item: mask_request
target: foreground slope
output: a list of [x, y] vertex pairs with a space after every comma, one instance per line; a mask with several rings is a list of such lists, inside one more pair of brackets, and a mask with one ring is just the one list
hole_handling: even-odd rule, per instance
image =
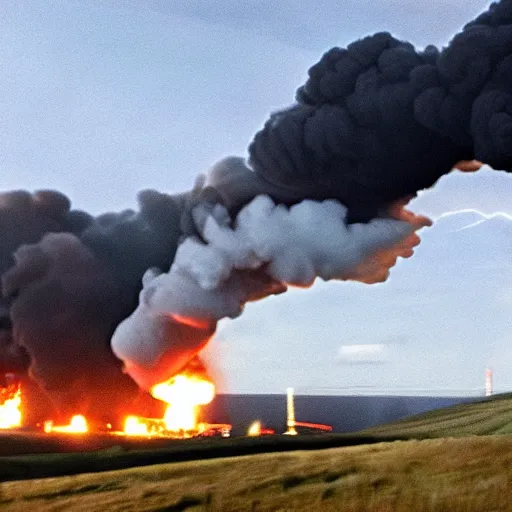
[[468, 404], [459, 405], [409, 417], [403, 420], [364, 430], [363, 433], [376, 436], [421, 437], [439, 437], [496, 434], [512, 434], [512, 394], [506, 394]]
[[512, 436], [486, 436], [455, 439], [438, 439], [418, 441], [402, 441], [316, 451], [301, 451], [159, 465], [108, 472], [0, 484], [0, 507], [6, 511], [45, 510], [88, 511], [223, 511], [338, 511], [406, 511], [459, 510], [480, 512], [484, 510], [503, 511], [512, 510], [507, 490], [512, 486]]

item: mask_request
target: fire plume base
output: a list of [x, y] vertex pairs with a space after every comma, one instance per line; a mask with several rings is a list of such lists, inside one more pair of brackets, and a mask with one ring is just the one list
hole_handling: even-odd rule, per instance
[[160, 437], [184, 439], [199, 436], [205, 429], [203, 424], [197, 425], [197, 428], [191, 429], [182, 429], [174, 431], [169, 430], [164, 419], [147, 418], [131, 416], [126, 419], [124, 431], [119, 433], [121, 435], [141, 437]]
[[225, 439], [217, 425], [209, 425], [205, 433], [187, 439], [171, 436], [162, 435], [158, 436], [143, 436], [127, 435], [120, 431], [101, 432], [91, 431], [84, 433], [54, 432], [48, 433], [41, 430], [36, 430], [20, 428], [0, 430], [0, 457], [4, 457], [33, 454], [54, 453], [72, 453], [101, 452], [105, 450], [112, 450], [119, 453], [144, 450], [162, 450], [170, 449], [180, 451], [182, 447], [189, 446], [191, 442], [194, 447], [196, 442], [205, 437], [221, 444], [230, 439]]
[[188, 429], [170, 430], [165, 419], [147, 418], [131, 416], [126, 419], [124, 431], [116, 434], [131, 437], [157, 438], [178, 439], [186, 439], [203, 436], [208, 437], [216, 436], [227, 437], [231, 435], [232, 426], [228, 424], [217, 424], [199, 423], [194, 429]]

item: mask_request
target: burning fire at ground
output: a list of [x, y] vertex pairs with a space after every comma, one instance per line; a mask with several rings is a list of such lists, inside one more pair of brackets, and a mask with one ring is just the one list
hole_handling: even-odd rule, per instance
[[[147, 418], [140, 416], [128, 416], [124, 422], [124, 428], [122, 432], [110, 432], [129, 436], [134, 436], [186, 438], [202, 435], [213, 435], [217, 432], [226, 437], [230, 435], [232, 425], [224, 424], [215, 425], [199, 422], [200, 406], [210, 403], [215, 395], [215, 384], [206, 376], [206, 372], [202, 364], [195, 362], [182, 373], [163, 383], [157, 385], [150, 391], [153, 397], [168, 404], [163, 418]], [[18, 428], [22, 426], [22, 393], [18, 380], [10, 381], [10, 375], [5, 375], [6, 385], [0, 388], [0, 429], [7, 429]], [[66, 425], [57, 425], [51, 419], [44, 422], [43, 429], [46, 434], [55, 433], [82, 434], [90, 432], [89, 422], [84, 415], [74, 415]], [[110, 431], [110, 423], [105, 430]]]
[[[215, 386], [208, 376], [202, 363], [198, 360], [167, 382], [154, 386], [151, 391], [153, 397], [168, 404], [167, 409], [162, 418], [151, 418], [133, 415], [125, 417], [123, 431], [113, 431], [108, 423], [105, 430], [100, 427], [100, 432], [104, 434], [134, 437], [182, 439], [200, 436], [205, 437], [215, 436], [230, 437], [232, 428], [231, 424], [213, 424], [200, 421], [200, 407], [209, 403], [215, 398]], [[0, 387], [0, 429], [15, 429], [22, 426], [22, 390], [17, 379], [6, 374], [4, 387]], [[43, 430], [46, 434], [66, 434], [73, 435], [98, 433], [84, 415], [74, 415], [66, 425], [57, 425], [52, 420], [44, 421]], [[328, 425], [295, 421], [294, 391], [290, 387], [287, 391], [287, 435], [298, 434], [296, 427], [301, 427], [310, 432], [332, 432], [332, 427]], [[253, 437], [276, 434], [274, 429], [265, 428], [258, 419], [250, 425], [246, 435]]]
[[254, 421], [250, 426], [246, 434], [250, 437], [258, 437], [264, 435], [274, 435], [276, 432], [272, 429], [264, 428], [261, 423], [260, 421]]
[[189, 437], [201, 434], [206, 430], [207, 425], [198, 421], [199, 406], [209, 404], [215, 396], [215, 385], [205, 377], [184, 373], [174, 377], [168, 381], [154, 386], [151, 392], [152, 396], [167, 403], [168, 407], [162, 419], [145, 418], [134, 416], [127, 416], [124, 427], [124, 434], [129, 435], [147, 436], [156, 435], [167, 435], [175, 437]]
[[151, 393], [154, 397], [170, 404], [165, 414], [164, 419], [167, 429], [171, 431], [188, 430], [194, 430], [197, 426], [198, 406], [207, 404], [211, 402], [215, 395], [215, 387], [212, 382], [208, 381], [196, 376], [189, 376], [184, 374], [177, 376], [165, 383], [157, 385], [153, 388]]
[[21, 392], [20, 388], [17, 384], [16, 386], [8, 386], [5, 388], [0, 389], [0, 429], [8, 429], [18, 427], [22, 425], [21, 400]]
[[[188, 372], [176, 376], [164, 383], [156, 385], [151, 392], [154, 397], [167, 403], [168, 406], [163, 418], [147, 418], [133, 415], [126, 417], [122, 434], [127, 436], [160, 437], [172, 437], [187, 438], [200, 435], [207, 431], [211, 426], [205, 423], [199, 422], [199, 406], [210, 403], [215, 395], [215, 385], [204, 376]], [[88, 420], [82, 415], [75, 415], [67, 426], [55, 426], [51, 420], [44, 423], [44, 431], [48, 433], [89, 433]]]
[[254, 421], [250, 426], [248, 430], [247, 435], [252, 437], [261, 435], [261, 422], [257, 421]]
[[86, 418], [82, 415], [76, 415], [71, 418], [69, 425], [59, 426], [53, 425], [53, 421], [46, 421], [44, 425], [44, 431], [47, 433], [57, 432], [62, 433], [86, 433], [89, 431], [88, 424]]

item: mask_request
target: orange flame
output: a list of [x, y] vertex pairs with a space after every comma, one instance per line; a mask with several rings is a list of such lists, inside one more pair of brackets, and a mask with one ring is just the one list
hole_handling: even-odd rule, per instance
[[71, 418], [70, 424], [62, 426], [55, 426], [52, 421], [46, 421], [44, 424], [44, 431], [47, 433], [55, 432], [66, 433], [88, 433], [88, 426], [87, 421], [85, 417], [81, 415], [76, 415]]
[[198, 422], [198, 406], [210, 403], [215, 395], [215, 385], [205, 377], [192, 374], [184, 373], [176, 376], [164, 383], [160, 383], [152, 388], [151, 393], [153, 397], [169, 404], [163, 419], [142, 418], [137, 416], [130, 416], [125, 419], [124, 431], [125, 435], [136, 435], [140, 436], [174, 434], [186, 437], [192, 433], [197, 434], [202, 432], [206, 426]]
[[128, 416], [125, 421], [124, 430], [124, 434], [132, 436], [148, 436], [151, 434], [150, 429], [147, 423], [143, 419], [136, 416]]
[[1, 399], [3, 394], [7, 396], [2, 402], [0, 406], [0, 429], [7, 429], [21, 426], [22, 420], [22, 414], [20, 409], [21, 405], [21, 391], [19, 386], [14, 393], [10, 388], [7, 388], [1, 392], [0, 397]]
[[250, 426], [247, 432], [248, 436], [260, 436], [261, 434], [261, 422], [259, 421], [254, 421]]
[[215, 387], [213, 383], [200, 377], [192, 375], [181, 374], [176, 376], [167, 382], [156, 385], [151, 391], [152, 396], [169, 404], [164, 416], [164, 420], [167, 430], [172, 431], [187, 431], [196, 429], [198, 425], [198, 410], [197, 406], [207, 404], [211, 402], [215, 395]]

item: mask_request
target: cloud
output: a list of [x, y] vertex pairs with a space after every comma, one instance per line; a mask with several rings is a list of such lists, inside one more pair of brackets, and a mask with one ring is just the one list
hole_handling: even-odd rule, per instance
[[378, 344], [364, 344], [342, 345], [338, 351], [338, 363], [346, 365], [379, 365], [388, 363], [387, 350], [387, 345], [382, 343]]

